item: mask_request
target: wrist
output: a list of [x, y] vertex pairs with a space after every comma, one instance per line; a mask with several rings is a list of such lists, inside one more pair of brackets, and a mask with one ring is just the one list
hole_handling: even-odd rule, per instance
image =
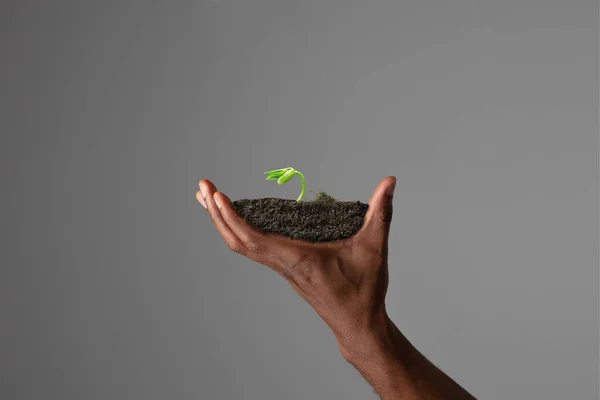
[[367, 328], [361, 330], [360, 334], [346, 337], [338, 340], [342, 354], [345, 360], [356, 367], [360, 370], [362, 365], [366, 367], [372, 364], [394, 368], [401, 365], [404, 368], [412, 369], [418, 366], [419, 362], [419, 353], [400, 331], [389, 317], [385, 310], [374, 317], [369, 324]]
[[390, 355], [396, 353], [395, 326], [384, 310], [381, 310], [373, 315], [368, 322], [363, 325], [358, 329], [354, 329], [349, 333], [344, 334], [337, 338], [343, 357], [352, 364], [358, 363], [364, 360], [370, 360]]
[[421, 399], [412, 375], [418, 368], [418, 357], [416, 357], [416, 351], [387, 315], [383, 313], [374, 320], [372, 325], [359, 336], [346, 340], [338, 340], [343, 355], [346, 361], [353, 365], [374, 388], [382, 399], [397, 398], [401, 394], [407, 398]]

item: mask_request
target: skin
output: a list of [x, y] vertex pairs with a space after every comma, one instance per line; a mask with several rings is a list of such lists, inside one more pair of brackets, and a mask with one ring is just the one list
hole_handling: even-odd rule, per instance
[[325, 243], [313, 243], [267, 234], [249, 225], [236, 213], [229, 198], [218, 190], [209, 180], [201, 180], [195, 197], [208, 212], [216, 228], [231, 250], [270, 268], [282, 276], [305, 301], [310, 304], [334, 334], [343, 357], [359, 371], [383, 400], [400, 399], [422, 400], [453, 399], [475, 399], [415, 349], [390, 319], [386, 311], [385, 300], [388, 284], [388, 240], [392, 216], [393, 195], [396, 183], [396, 177], [387, 177], [377, 187], [369, 203], [363, 226], [355, 236], [347, 240]]

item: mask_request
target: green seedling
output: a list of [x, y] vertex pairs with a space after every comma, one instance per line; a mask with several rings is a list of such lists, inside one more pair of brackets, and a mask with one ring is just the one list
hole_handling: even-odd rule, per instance
[[298, 171], [291, 167], [286, 167], [288, 168], [274, 170], [265, 172], [267, 176], [266, 180], [277, 180], [277, 184], [284, 184], [295, 176], [297, 175], [301, 178], [302, 184], [302, 189], [300, 195], [296, 201], [300, 202], [304, 196], [306, 188], [306, 182], [304, 177], [302, 173]]

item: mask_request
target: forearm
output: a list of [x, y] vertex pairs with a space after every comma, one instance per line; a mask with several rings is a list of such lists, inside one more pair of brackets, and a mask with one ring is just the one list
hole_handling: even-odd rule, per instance
[[361, 343], [357, 346], [349, 344], [343, 352], [345, 359], [355, 367], [373, 387], [382, 400], [401, 399], [419, 400], [423, 399], [432, 400], [450, 399], [455, 400], [473, 400], [474, 398], [449, 377], [431, 363], [420, 353], [416, 350], [387, 316], [383, 315], [375, 325], [362, 335], [362, 339], [354, 338], [350, 343]]

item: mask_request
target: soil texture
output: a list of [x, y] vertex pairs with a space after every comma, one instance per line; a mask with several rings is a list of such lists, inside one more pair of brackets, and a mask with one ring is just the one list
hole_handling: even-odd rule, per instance
[[268, 233], [281, 235], [294, 239], [304, 240], [312, 242], [328, 242], [346, 239], [351, 237], [359, 231], [363, 224], [364, 217], [368, 208], [368, 204], [356, 201], [297, 201], [277, 198], [263, 198], [261, 199], [245, 199], [234, 201], [233, 205], [237, 212], [242, 217], [250, 224]]

